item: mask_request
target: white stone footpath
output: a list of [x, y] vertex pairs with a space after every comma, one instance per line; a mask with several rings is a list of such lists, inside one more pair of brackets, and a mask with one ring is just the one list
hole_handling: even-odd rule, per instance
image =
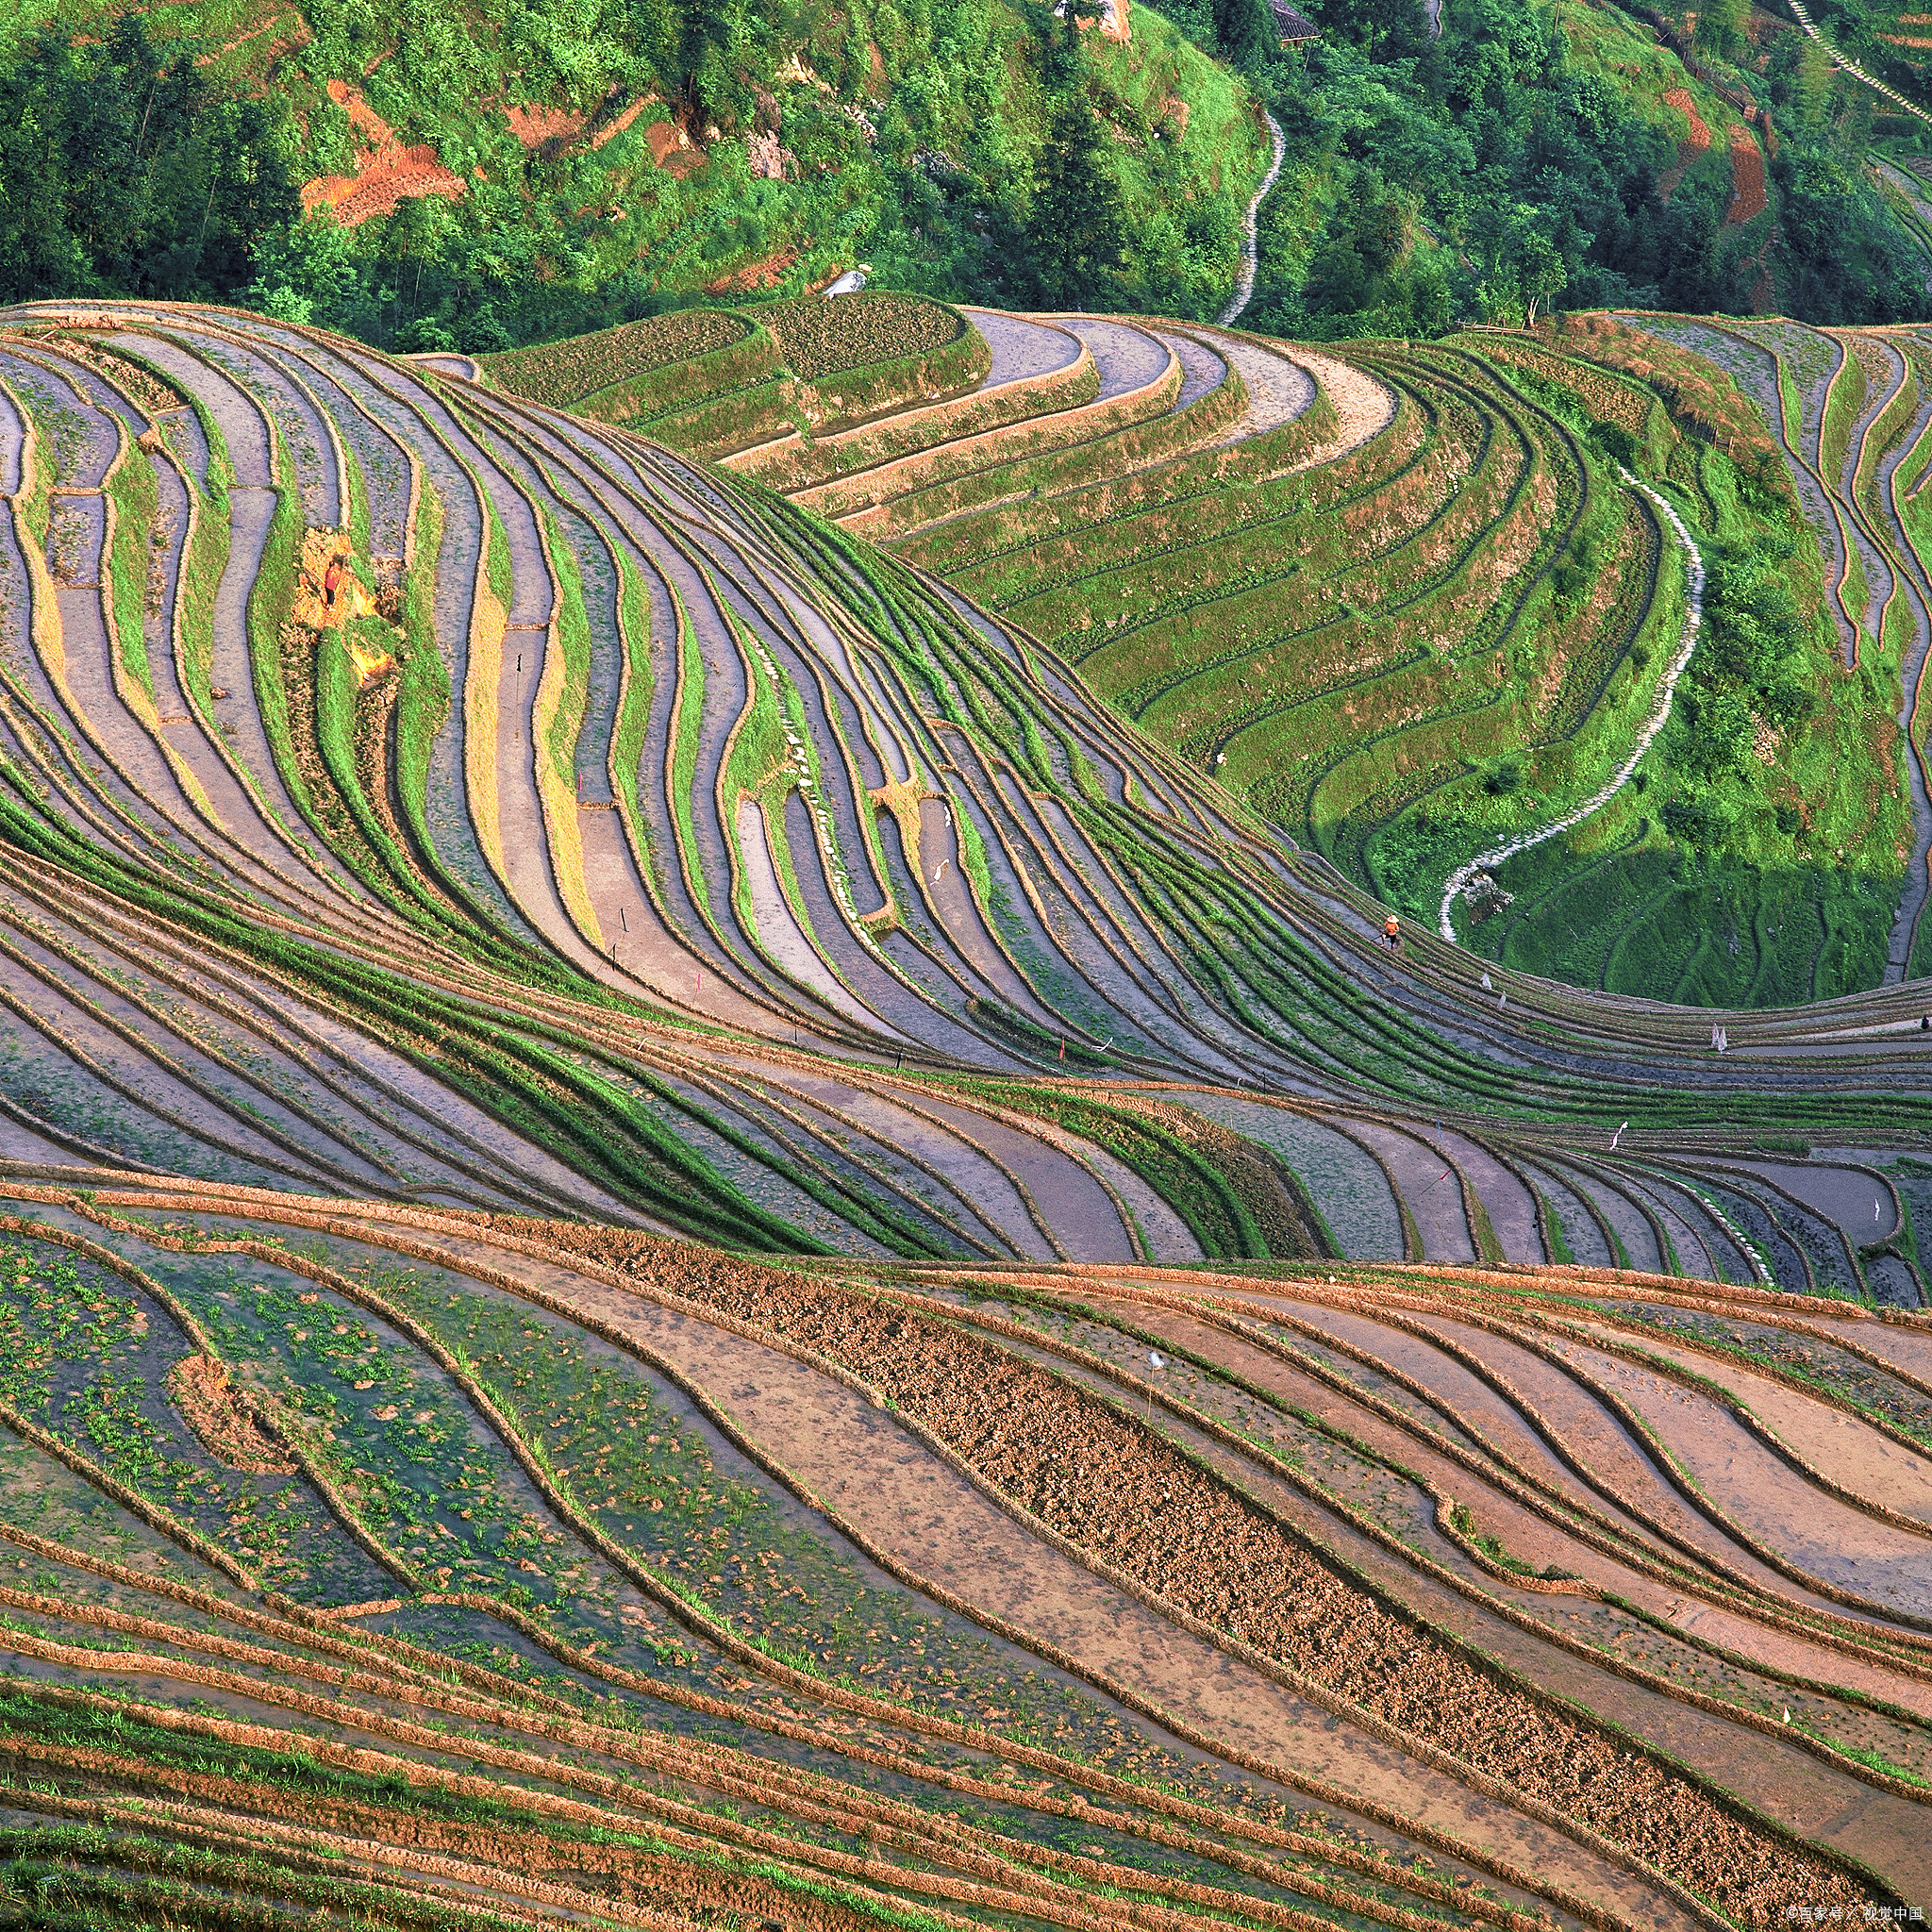
[[1791, 10], [1805, 33], [1824, 48], [1837, 67], [1885, 96], [1894, 104], [1922, 121], [1932, 122], [1932, 117], [1895, 90], [1869, 74], [1843, 55], [1818, 31], [1801, 0], [1788, 0]]
[[1451, 914], [1454, 900], [1481, 873], [1574, 826], [1605, 806], [1630, 778], [1670, 715], [1676, 685], [1690, 660], [1700, 628], [1705, 573], [1701, 555], [1674, 507], [1662, 495], [1625, 472], [1622, 472], [1626, 484], [1648, 497], [1667, 517], [1687, 557], [1687, 611], [1679, 647], [1659, 687], [1657, 705], [1638, 735], [1631, 755], [1605, 787], [1573, 811], [1539, 830], [1520, 836], [1463, 865], [1446, 882], [1439, 917], [1439, 929], [1445, 940], [1456, 941]]
[[1251, 301], [1257, 274], [1258, 208], [1275, 182], [1285, 158], [1285, 134], [1273, 115], [1263, 109], [1273, 146], [1272, 163], [1249, 204], [1244, 219], [1241, 252], [1231, 299], [1218, 319], [1220, 326], [1231, 325]]

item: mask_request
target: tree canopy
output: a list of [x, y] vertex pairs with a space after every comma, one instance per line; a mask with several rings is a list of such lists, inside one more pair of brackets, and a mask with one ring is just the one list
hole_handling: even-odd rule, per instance
[[[1616, 34], [1639, 31], [1612, 8], [1566, 32], [1554, 7], [1535, 0], [1456, 0], [1435, 42], [1417, 0], [1309, 0], [1324, 37], [1297, 51], [1273, 51], [1252, 73], [1289, 140], [1282, 186], [1264, 208], [1254, 325], [1307, 336], [1432, 334], [1452, 320], [1524, 321], [1554, 305], [1743, 310], [1767, 272], [1787, 313], [1845, 325], [1928, 315], [1921, 256], [1869, 178], [1857, 116], [1829, 116], [1815, 45], [1794, 31], [1778, 37], [1755, 89], [1779, 116], [1770, 180], [1777, 201], [1762, 233], [1727, 225], [1734, 180], [1724, 139], [1690, 156], [1619, 86]], [[1710, 10], [1703, 42], [1715, 54], [1741, 44], [1735, 8]], [[1215, 31], [1201, 0], [1159, 0], [1197, 36]]]
[[195, 66], [192, 45], [156, 50], [139, 15], [118, 19], [104, 41], [84, 45], [57, 31], [42, 31], [0, 75], [0, 299], [17, 300], [108, 292], [167, 300], [235, 295], [250, 279], [250, 254], [259, 238], [294, 221], [300, 208], [270, 111], [261, 102], [226, 95]]

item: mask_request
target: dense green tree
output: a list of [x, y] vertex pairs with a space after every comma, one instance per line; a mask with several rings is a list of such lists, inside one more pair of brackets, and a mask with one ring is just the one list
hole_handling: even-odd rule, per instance
[[693, 122], [722, 121], [734, 125], [746, 118], [753, 95], [745, 75], [760, 29], [758, 12], [743, 0], [680, 0], [676, 15], [679, 24], [675, 58], [675, 89]]
[[1034, 198], [1026, 230], [1028, 258], [1038, 304], [1050, 308], [1106, 307], [1126, 260], [1124, 211], [1096, 116], [1084, 96], [1071, 93], [1059, 96], [1037, 166]]
[[1212, 20], [1215, 48], [1222, 58], [1241, 70], [1251, 73], [1265, 64], [1279, 43], [1268, 0], [1212, 0]]
[[1695, 37], [1698, 44], [1723, 56], [1732, 56], [1744, 44], [1743, 29], [1750, 11], [1748, 0], [1703, 0], [1696, 17]]
[[1411, 58], [1423, 53], [1430, 40], [1428, 25], [1418, 0], [1325, 0], [1315, 11], [1324, 28], [1377, 58]]
[[100, 43], [79, 44], [55, 30], [40, 33], [0, 76], [0, 298], [13, 300], [108, 291], [166, 299], [230, 295], [247, 285], [256, 243], [294, 219], [300, 208], [269, 112], [261, 103], [227, 95], [195, 65], [192, 46], [157, 52], [139, 15], [125, 14]]
[[1874, 188], [1855, 161], [1825, 149], [1803, 149], [1787, 142], [1773, 165], [1772, 175], [1780, 196], [1781, 287], [1791, 313], [1857, 325], [1924, 315], [1924, 264], [1890, 221]]
[[1673, 765], [1708, 786], [1726, 780], [1732, 790], [1748, 787], [1755, 768], [1751, 754], [1760, 720], [1778, 725], [1793, 724], [1808, 715], [1818, 701], [1807, 675], [1807, 624], [1788, 587], [1782, 566], [1794, 545], [1789, 535], [1753, 550], [1727, 550], [1711, 558], [1705, 591], [1705, 638], [1681, 691], [1683, 715], [1673, 724]]

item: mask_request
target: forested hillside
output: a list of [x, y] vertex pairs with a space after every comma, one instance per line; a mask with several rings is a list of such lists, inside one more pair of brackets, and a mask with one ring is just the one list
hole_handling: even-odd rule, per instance
[[[1413, 0], [1309, 0], [1324, 39], [1253, 65], [1288, 142], [1287, 166], [1263, 212], [1261, 285], [1248, 324], [1304, 337], [1440, 334], [1446, 321], [1522, 321], [1547, 308], [1627, 307], [1794, 314], [1807, 320], [1856, 325], [1926, 315], [1928, 260], [1911, 169], [1929, 128], [1900, 111], [1874, 118], [1883, 97], [1841, 75], [1782, 4], [1670, 13], [1609, 0], [1448, 0], [1438, 41]], [[1201, 32], [1197, 0], [1171, 0], [1176, 17]]]
[[[1024, 0], [848, 8], [547, 0], [475, 12], [309, 0], [196, 0], [162, 7], [13, 0], [0, 26], [0, 295], [210, 296], [344, 329], [390, 347], [491, 352], [721, 295], [796, 294], [861, 261], [876, 285], [1004, 305], [1213, 316], [1234, 283], [1243, 210], [1270, 158], [1264, 108], [1282, 130], [1285, 164], [1260, 212], [1260, 274], [1248, 325], [1313, 339], [1437, 336], [1459, 322], [1522, 321], [1553, 307], [1784, 312], [1830, 325], [1914, 320], [1929, 311], [1927, 192], [1912, 172], [1931, 126], [1845, 75], [1789, 12], [1725, 4], [1682, 14], [1591, 0], [1309, 0], [1321, 38], [1286, 49], [1267, 0], [1087, 0], [1065, 9]], [[1904, 28], [1850, 36], [1888, 74], [1913, 51]]]
[[867, 14], [798, 5], [525, 4], [489, 9], [221, 0], [144, 8], [31, 0], [0, 36], [0, 292], [13, 298], [100, 292], [241, 299], [292, 320], [323, 322], [390, 345], [488, 350], [614, 322], [709, 293], [796, 292], [862, 259], [885, 284], [953, 293], [990, 287], [1016, 304], [1088, 303], [1197, 315], [1220, 308], [1236, 270], [1241, 212], [1265, 166], [1268, 141], [1247, 88], [1155, 14], [982, 0], [941, 8], [921, 0]]

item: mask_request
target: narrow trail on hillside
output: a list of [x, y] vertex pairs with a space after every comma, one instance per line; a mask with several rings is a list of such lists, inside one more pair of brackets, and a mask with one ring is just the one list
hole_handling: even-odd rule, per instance
[[1673, 506], [1664, 497], [1625, 472], [1624, 481], [1648, 498], [1673, 527], [1686, 557], [1688, 576], [1686, 615], [1678, 647], [1660, 684], [1652, 713], [1639, 732], [1631, 753], [1607, 784], [1580, 806], [1535, 832], [1522, 835], [1464, 864], [1447, 879], [1439, 914], [1439, 931], [1451, 943], [1456, 940], [1452, 917], [1453, 901], [1475, 876], [1581, 823], [1607, 803], [1628, 782], [1670, 715], [1676, 686], [1692, 657], [1701, 623], [1705, 571], [1701, 553]]
[[1932, 121], [1932, 117], [1888, 85], [1877, 79], [1845, 57], [1819, 32], [1801, 0], [1790, 0], [1790, 9], [1805, 33], [1825, 49], [1835, 66], [1881, 94], [1896, 105], [1922, 121]]
[[1231, 325], [1246, 308], [1253, 295], [1257, 261], [1257, 220], [1259, 208], [1277, 179], [1285, 158], [1286, 143], [1284, 132], [1274, 116], [1263, 109], [1272, 143], [1272, 161], [1244, 214], [1241, 255], [1230, 301], [1218, 319], [1222, 326]]

